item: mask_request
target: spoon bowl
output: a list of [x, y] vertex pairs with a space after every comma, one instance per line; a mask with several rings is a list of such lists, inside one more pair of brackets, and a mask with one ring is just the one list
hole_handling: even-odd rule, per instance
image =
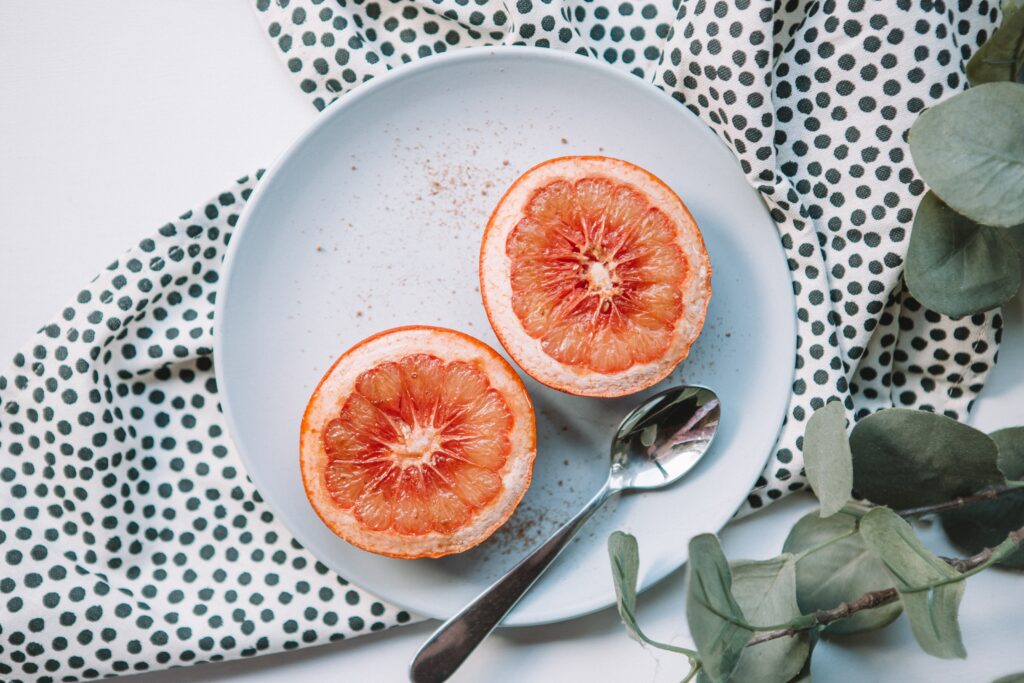
[[697, 464], [710, 447], [718, 428], [720, 417], [720, 402], [713, 390], [700, 386], [678, 386], [655, 395], [630, 412], [620, 424], [612, 441], [609, 475], [603, 486], [583, 508], [545, 541], [453, 617], [440, 626], [414, 657], [410, 669], [410, 679], [415, 683], [440, 683], [447, 680], [480, 643], [501, 621], [564, 549], [583, 525], [609, 497], [623, 492], [664, 488], [679, 480]]
[[716, 394], [710, 389], [700, 386], [682, 386], [669, 389], [653, 396], [629, 413], [619, 426], [612, 444], [611, 453], [610, 488], [620, 491], [656, 489], [670, 485], [690, 471], [709, 449], [717, 431], [720, 418], [720, 403]]

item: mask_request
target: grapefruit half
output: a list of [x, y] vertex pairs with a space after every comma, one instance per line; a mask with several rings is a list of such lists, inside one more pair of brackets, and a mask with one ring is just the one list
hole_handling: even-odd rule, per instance
[[576, 395], [603, 397], [621, 396], [643, 390], [667, 376], [684, 359], [702, 329], [711, 292], [711, 266], [700, 231], [683, 201], [660, 179], [636, 165], [608, 157], [576, 156], [551, 159], [525, 172], [501, 198], [486, 227], [480, 254], [481, 293], [490, 323], [505, 349], [524, 371], [545, 385]]
[[300, 462], [304, 487], [315, 512], [337, 535], [363, 550], [399, 558], [437, 557], [463, 551], [484, 541], [512, 514], [529, 486], [537, 446], [533, 405], [517, 373], [498, 353], [480, 341], [451, 329], [417, 326], [391, 329], [366, 339], [342, 355], [327, 372], [309, 400], [301, 425]]

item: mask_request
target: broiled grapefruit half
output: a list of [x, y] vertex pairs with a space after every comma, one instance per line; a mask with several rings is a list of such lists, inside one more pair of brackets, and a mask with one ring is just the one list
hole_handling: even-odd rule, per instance
[[495, 351], [482, 342], [455, 330], [415, 326], [391, 329], [368, 338], [344, 353], [327, 372], [309, 400], [301, 425], [300, 462], [305, 491], [318, 516], [339, 536], [364, 550], [399, 558], [437, 557], [463, 551], [484, 541], [512, 514], [529, 486], [536, 449], [535, 419], [531, 401], [516, 371]]
[[572, 156], [549, 160], [525, 172], [501, 198], [486, 227], [480, 254], [481, 293], [490, 323], [506, 351], [526, 373], [547, 386], [572, 394], [600, 397], [621, 396], [643, 390], [667, 376], [685, 357], [702, 329], [711, 292], [711, 267], [701, 233], [684, 203], [666, 184], [648, 171], [622, 160], [596, 156]]

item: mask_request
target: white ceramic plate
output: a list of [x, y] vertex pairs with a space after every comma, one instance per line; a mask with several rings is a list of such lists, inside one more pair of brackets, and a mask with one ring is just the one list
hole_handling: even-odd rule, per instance
[[[230, 245], [217, 312], [216, 371], [230, 432], [257, 487], [281, 520], [323, 562], [349, 580], [413, 612], [437, 618], [449, 617], [565, 520], [596, 491], [606, 474], [610, 438], [621, 417], [648, 394], [684, 380], [713, 387], [722, 399], [722, 426], [711, 452], [685, 480], [669, 490], [611, 500], [507, 619], [507, 625], [539, 624], [574, 617], [614, 603], [605, 540], [613, 529], [635, 533], [641, 548], [640, 582], [645, 588], [686, 562], [688, 538], [720, 529], [743, 501], [770, 453], [787, 405], [795, 351], [794, 309], [788, 272], [775, 227], [726, 146], [683, 106], [643, 81], [591, 60], [541, 48], [467, 49], [420, 61], [361, 86], [325, 111], [264, 177], [248, 203]], [[482, 229], [496, 201], [518, 175], [542, 160], [568, 154], [604, 154], [637, 163], [664, 179], [684, 199], [702, 230], [714, 269], [713, 294], [705, 328], [688, 359], [667, 380], [641, 395], [611, 400], [571, 397], [525, 379], [537, 411], [538, 451], [533, 484], [513, 518], [486, 543], [461, 555], [435, 560], [400, 560], [369, 554], [342, 541], [320, 522], [304, 495], [298, 464], [299, 424], [310, 392], [335, 358], [359, 340], [390, 327], [409, 324], [441, 325], [464, 331], [501, 350], [485, 316], [478, 289], [477, 262]]]

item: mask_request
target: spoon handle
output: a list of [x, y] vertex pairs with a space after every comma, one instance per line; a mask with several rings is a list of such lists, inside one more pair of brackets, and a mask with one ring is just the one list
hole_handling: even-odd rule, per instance
[[498, 625], [568, 544], [583, 525], [616, 489], [612, 489], [609, 480], [593, 498], [570, 520], [563, 525], [547, 540], [517, 564], [458, 613], [440, 626], [416, 654], [410, 668], [410, 678], [413, 683], [441, 683], [449, 678], [490, 632]]

